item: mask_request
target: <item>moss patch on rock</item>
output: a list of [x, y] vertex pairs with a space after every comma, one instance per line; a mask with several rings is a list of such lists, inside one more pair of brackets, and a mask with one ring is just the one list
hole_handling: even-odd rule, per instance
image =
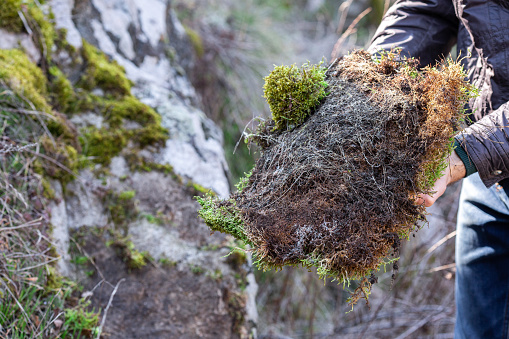
[[3, 0], [0, 5], [0, 27], [12, 32], [20, 32], [23, 28], [23, 23], [20, 18], [18, 12], [21, 8], [21, 0]]
[[87, 70], [81, 79], [80, 86], [88, 90], [92, 90], [95, 88], [100, 88], [106, 92], [109, 93], [122, 96], [130, 94], [130, 90], [132, 86], [132, 82], [126, 77], [124, 68], [115, 61], [110, 59], [102, 52], [86, 41], [83, 41], [83, 45], [82, 54], [87, 63]]
[[23, 51], [15, 49], [9, 50], [0, 50], [0, 79], [5, 81], [8, 86], [23, 98], [26, 98], [28, 107], [33, 106], [34, 109], [48, 113], [52, 110], [47, 101], [47, 83], [46, 78], [41, 69], [29, 59]]

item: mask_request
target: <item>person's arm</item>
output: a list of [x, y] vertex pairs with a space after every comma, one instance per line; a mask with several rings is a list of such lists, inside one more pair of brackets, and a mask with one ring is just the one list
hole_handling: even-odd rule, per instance
[[[462, 159], [471, 162], [477, 170], [482, 181], [488, 188], [498, 182], [509, 177], [509, 101], [491, 113], [487, 115], [458, 134], [455, 138], [464, 151], [468, 156], [468, 160], [463, 155]], [[467, 167], [471, 163], [466, 163]]]
[[372, 40], [368, 52], [374, 54], [383, 49], [388, 50], [396, 47], [402, 49], [402, 55], [411, 56], [419, 59], [422, 67], [430, 64], [434, 64], [440, 59], [447, 55], [456, 41], [459, 22], [456, 16], [452, 0], [398, 0], [389, 10], [384, 17]]

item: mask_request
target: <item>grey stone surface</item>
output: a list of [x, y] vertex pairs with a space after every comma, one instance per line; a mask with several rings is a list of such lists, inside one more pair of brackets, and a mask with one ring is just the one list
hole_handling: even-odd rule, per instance
[[51, 184], [55, 193], [56, 199], [50, 202], [49, 207], [48, 205], [51, 214], [50, 219], [51, 224], [53, 227], [52, 237], [53, 243], [57, 252], [60, 256], [60, 258], [57, 262], [57, 267], [60, 273], [67, 277], [71, 276], [72, 270], [70, 263], [70, 257], [68, 251], [70, 240], [68, 228], [68, 220], [66, 210], [66, 204], [63, 198], [63, 193], [61, 184], [57, 181], [52, 181]]
[[30, 35], [23, 33], [12, 33], [0, 28], [0, 49], [6, 49], [23, 48], [23, 49], [31, 60], [35, 63], [39, 62], [41, 57], [41, 53], [37, 48], [32, 40]]
[[82, 45], [82, 40], [81, 36], [72, 20], [72, 10], [74, 6], [74, 0], [50, 0], [49, 3], [51, 7], [55, 17], [55, 25], [57, 29], [64, 28], [67, 32], [67, 40], [73, 47], [80, 48]]
[[101, 180], [95, 178], [94, 174], [89, 170], [85, 170], [80, 173], [82, 181], [76, 180], [69, 183], [66, 187], [66, 193], [65, 198], [66, 204], [67, 226], [70, 230], [79, 228], [83, 226], [94, 227], [103, 227], [108, 225], [108, 215], [101, 197], [101, 193], [105, 190]]
[[[136, 155], [150, 161], [171, 165], [175, 173], [184, 178], [184, 184], [171, 173], [131, 171], [127, 162], [128, 150], [112, 159], [105, 171], [99, 166], [81, 171], [78, 178], [62, 189], [57, 182], [52, 184], [61, 200], [53, 202], [51, 218], [55, 245], [62, 258], [58, 265], [64, 275], [82, 277], [91, 291], [102, 278], [113, 284], [122, 279], [127, 279], [119, 289], [105, 325], [105, 332], [113, 338], [203, 337], [207, 338], [246, 337], [252, 332], [257, 321], [255, 299], [257, 287], [253, 274], [248, 272], [248, 264], [239, 265], [227, 257], [232, 239], [217, 232], [211, 235], [209, 228], [196, 216], [199, 205], [192, 197], [196, 192], [186, 187], [185, 182], [191, 180], [213, 190], [223, 197], [229, 195], [228, 170], [222, 146], [222, 132], [197, 106], [198, 98], [186, 75], [193, 62], [192, 49], [184, 29], [166, 0], [51, 0], [57, 26], [68, 29], [68, 41], [79, 48], [82, 38], [96, 46], [126, 69], [126, 75], [135, 83], [131, 93], [161, 114], [163, 126], [169, 130], [170, 137], [165, 146], [156, 153], [154, 149], [138, 150]], [[107, 231], [100, 239], [96, 232], [86, 232], [90, 229], [107, 229], [127, 235], [138, 251], [148, 251], [153, 261], [139, 271], [126, 268], [125, 260], [114, 247], [105, 245], [112, 235]], [[132, 208], [140, 212], [122, 229], [114, 226], [109, 208], [111, 192], [135, 191]], [[85, 233], [85, 249], [94, 259], [100, 272], [89, 279], [76, 267], [70, 263], [69, 247], [70, 237]], [[92, 112], [80, 112], [70, 118], [76, 127], [107, 127], [102, 117]], [[93, 305], [104, 309], [112, 290], [105, 285], [91, 293]], [[175, 264], [171, 268], [158, 266], [157, 262], [162, 259]], [[244, 280], [246, 291], [240, 291], [239, 276]], [[166, 56], [168, 49], [177, 53], [171, 59]], [[64, 54], [56, 56], [64, 63], [68, 56]], [[14, 42], [25, 37], [15, 37]]]

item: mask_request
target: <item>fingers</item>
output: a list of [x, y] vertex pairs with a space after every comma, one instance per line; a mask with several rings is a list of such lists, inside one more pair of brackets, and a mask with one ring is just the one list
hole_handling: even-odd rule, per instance
[[416, 196], [410, 198], [413, 199], [415, 205], [423, 205], [426, 207], [431, 207], [435, 202], [436, 200], [437, 199], [429, 195], [421, 194], [419, 194]]

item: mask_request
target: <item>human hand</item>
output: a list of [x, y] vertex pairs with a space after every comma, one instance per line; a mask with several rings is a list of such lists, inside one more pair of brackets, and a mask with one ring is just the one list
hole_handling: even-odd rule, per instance
[[434, 193], [429, 195], [425, 194], [418, 194], [414, 202], [416, 205], [420, 205], [424, 204], [425, 207], [429, 207], [433, 205], [438, 198], [443, 195], [448, 185], [457, 181], [465, 177], [466, 171], [463, 161], [459, 158], [455, 151], [453, 151], [448, 158], [449, 159], [449, 163], [447, 167], [443, 172], [442, 176], [435, 182], [433, 189]]

